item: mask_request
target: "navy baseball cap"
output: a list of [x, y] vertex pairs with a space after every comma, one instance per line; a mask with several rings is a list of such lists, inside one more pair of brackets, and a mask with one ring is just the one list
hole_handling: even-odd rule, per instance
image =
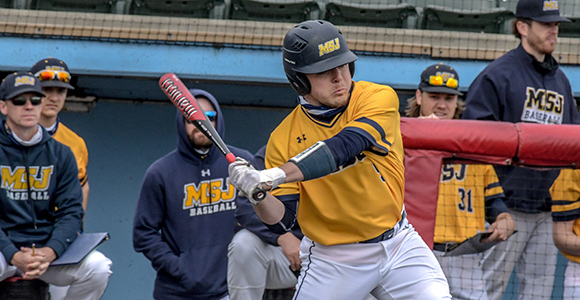
[[22, 94], [29, 92], [35, 93], [42, 97], [46, 97], [41, 88], [40, 82], [31, 72], [23, 71], [15, 72], [10, 74], [5, 77], [0, 86], [0, 100], [7, 100], [12, 99]]
[[441, 63], [439, 64], [431, 65], [424, 70], [421, 75], [421, 81], [418, 88], [422, 91], [436, 93], [444, 93], [462, 96], [464, 94], [458, 91], [459, 83], [459, 78], [458, 74], [455, 69], [450, 66]]
[[570, 20], [561, 16], [559, 12], [558, 1], [554, 0], [553, 1], [537, 0], [520, 0], [517, 4], [515, 16], [518, 18], [525, 18], [533, 20], [541, 23], [564, 22], [570, 22]]
[[34, 64], [30, 71], [32, 73], [40, 80], [42, 87], [61, 87], [73, 90], [74, 88], [71, 84], [70, 86], [71, 77], [69, 69], [67, 65], [61, 60], [54, 58], [46, 58], [41, 60]]

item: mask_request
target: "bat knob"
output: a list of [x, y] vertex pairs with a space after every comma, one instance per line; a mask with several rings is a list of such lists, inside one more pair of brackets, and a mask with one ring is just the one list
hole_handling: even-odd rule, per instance
[[229, 163], [233, 163], [234, 162], [236, 158], [234, 154], [230, 152], [231, 153], [226, 154], [226, 156], [225, 156], [227, 160]]
[[259, 201], [264, 200], [264, 199], [266, 196], [266, 191], [262, 189], [258, 189], [254, 192], [253, 197], [253, 198]]

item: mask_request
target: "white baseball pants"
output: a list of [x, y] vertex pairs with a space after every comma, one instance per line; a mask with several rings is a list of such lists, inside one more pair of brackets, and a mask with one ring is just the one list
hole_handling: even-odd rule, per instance
[[290, 263], [280, 247], [263, 242], [259, 237], [246, 229], [242, 229], [234, 235], [228, 249], [228, 272], [227, 276], [229, 296], [231, 300], [261, 300], [263, 296], [265, 288], [272, 289], [281, 289], [294, 287], [298, 280], [289, 267]]
[[454, 300], [484, 300], [488, 298], [485, 289], [485, 284], [483, 278], [483, 272], [481, 265], [484, 253], [460, 255], [461, 256], [444, 256], [445, 253], [441, 251], [433, 251], [433, 252], [440, 264], [449, 284], [451, 294]]
[[396, 227], [397, 231], [392, 238], [376, 243], [360, 243], [326, 246], [322, 245], [304, 237], [301, 243], [301, 250], [302, 268], [300, 277], [296, 286], [297, 291], [293, 300], [317, 300], [322, 299], [345, 300], [354, 300], [363, 299], [370, 293], [379, 300], [410, 299], [451, 299], [447, 281], [434, 255], [411, 225], [405, 220], [401, 227]]
[[545, 212], [533, 214], [510, 210], [515, 223], [517, 232], [506, 241], [498, 244], [489, 250], [484, 257], [483, 265], [484, 276], [488, 296], [490, 300], [501, 300], [515, 266], [519, 283], [518, 288], [519, 300], [550, 299], [552, 292], [558, 251], [553, 242], [552, 233], [552, 221], [551, 212]]
[[569, 260], [565, 271], [564, 286], [563, 296], [563, 300], [569, 300], [580, 299], [580, 264]]
[[[109, 278], [112, 273], [111, 269], [112, 261], [97, 251], [93, 251], [78, 265], [59, 266], [49, 267], [45, 273], [38, 278], [52, 285], [61, 286], [70, 286], [63, 298], [57, 298], [51, 295], [53, 300], [58, 300], [62, 299], [69, 300], [76, 300], [80, 299], [87, 300], [98, 300], [103, 294], [107, 286]], [[3, 255], [0, 252], [0, 281], [22, 273], [14, 266], [9, 265]]]

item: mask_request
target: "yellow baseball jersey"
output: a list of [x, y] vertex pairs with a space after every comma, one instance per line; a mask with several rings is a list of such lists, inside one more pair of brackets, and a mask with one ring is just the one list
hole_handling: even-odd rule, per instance
[[[554, 221], [574, 220], [573, 231], [575, 235], [580, 236], [580, 170], [562, 169], [559, 176], [552, 185], [550, 191], [552, 198], [552, 212]], [[563, 252], [562, 253], [565, 257], [575, 262], [580, 263], [580, 257]]]
[[490, 165], [468, 164], [443, 164], [442, 169], [439, 187], [435, 230], [434, 239], [434, 243], [455, 242], [459, 243], [476, 234], [481, 231], [485, 231], [485, 200], [489, 200], [495, 198], [503, 197], [503, 191], [494, 168]]
[[400, 220], [403, 206], [404, 180], [403, 147], [400, 129], [399, 100], [394, 90], [387, 86], [361, 81], [354, 82], [349, 101], [345, 109], [328, 122], [321, 122], [315, 119], [300, 105], [291, 112], [272, 133], [268, 142], [265, 163], [267, 168], [278, 167], [317, 142], [331, 138], [345, 128], [357, 131], [372, 141], [375, 150], [365, 150], [335, 172], [320, 178], [307, 181], [283, 184], [271, 193], [275, 196], [300, 194], [297, 218], [304, 234], [312, 240], [325, 245], [332, 245], [359, 242], [376, 237], [395, 225]]
[[71, 149], [76, 159], [78, 167], [79, 172], [78, 176], [82, 186], [86, 183], [87, 179], [88, 151], [84, 140], [74, 132], [62, 123], [58, 123], [57, 131], [52, 136], [54, 139], [67, 146]]

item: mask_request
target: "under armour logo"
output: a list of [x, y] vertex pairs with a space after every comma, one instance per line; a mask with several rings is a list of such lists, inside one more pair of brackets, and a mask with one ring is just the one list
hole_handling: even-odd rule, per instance
[[201, 176], [203, 177], [210, 176], [211, 174], [210, 169], [205, 169], [207, 170], [202, 170], [201, 172]]
[[301, 143], [301, 142], [306, 140], [305, 134], [302, 134], [302, 137], [297, 137], [297, 142], [300, 143]]

